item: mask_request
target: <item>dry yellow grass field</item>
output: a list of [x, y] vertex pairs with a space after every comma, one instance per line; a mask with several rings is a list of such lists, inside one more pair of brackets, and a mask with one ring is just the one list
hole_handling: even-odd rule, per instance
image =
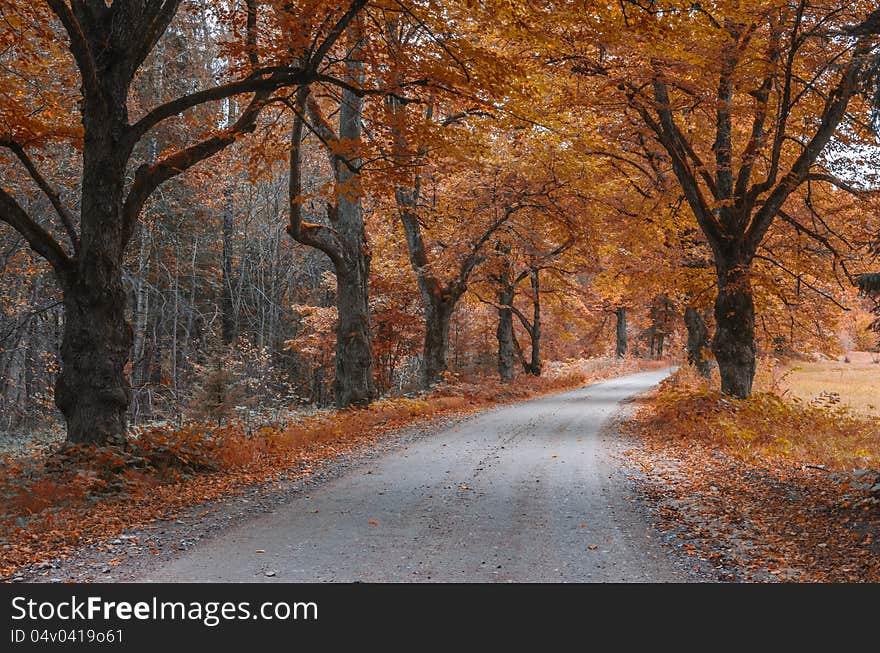
[[806, 402], [814, 401], [825, 393], [837, 393], [840, 398], [840, 403], [858, 415], [880, 416], [880, 361], [880, 355], [868, 352], [849, 352], [846, 357], [850, 362], [844, 360], [811, 362], [805, 361], [792, 362], [783, 375], [781, 386], [791, 396], [797, 397]]

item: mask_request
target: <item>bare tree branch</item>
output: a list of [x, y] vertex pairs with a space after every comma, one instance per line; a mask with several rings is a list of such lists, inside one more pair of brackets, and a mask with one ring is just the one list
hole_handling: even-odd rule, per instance
[[297, 91], [295, 116], [290, 139], [289, 162], [290, 170], [288, 191], [289, 213], [289, 224], [286, 231], [297, 242], [319, 249], [327, 255], [336, 266], [341, 265], [343, 248], [336, 231], [324, 225], [305, 222], [302, 215], [302, 151], [304, 118], [302, 114], [309, 97], [309, 87], [302, 87]]
[[47, 4], [60, 21], [70, 39], [71, 51], [82, 74], [85, 90], [92, 93], [97, 93], [100, 87], [95, 60], [88, 41], [78, 20], [65, 0], [46, 0]]
[[32, 160], [21, 145], [13, 140], [0, 138], [0, 147], [6, 147], [19, 159], [42, 192], [46, 195], [59, 217], [75, 251], [79, 250], [79, 239], [74, 224], [73, 218], [62, 202], [58, 193], [41, 174]]
[[282, 87], [306, 84], [314, 80], [314, 76], [301, 69], [286, 69], [276, 70], [266, 77], [267, 71], [261, 71], [247, 78], [224, 84], [179, 97], [151, 110], [131, 127], [131, 138], [136, 141], [143, 137], [148, 131], [163, 121], [180, 114], [187, 110], [208, 102], [217, 101], [237, 95], [251, 93], [270, 93]]
[[0, 188], [0, 220], [11, 226], [23, 236], [33, 250], [49, 262], [59, 275], [65, 275], [70, 269], [73, 262], [58, 242], [53, 238], [51, 234], [33, 220], [11, 195], [7, 193], [4, 189]]

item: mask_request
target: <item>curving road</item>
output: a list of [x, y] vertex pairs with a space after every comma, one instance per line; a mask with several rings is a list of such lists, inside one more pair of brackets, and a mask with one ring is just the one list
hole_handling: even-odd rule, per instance
[[297, 494], [271, 514], [258, 516], [203, 542], [140, 581], [322, 582], [333, 581], [393, 582], [601, 582], [605, 581], [682, 582], [693, 578], [663, 544], [634, 499], [631, 480], [615, 454], [626, 446], [609, 423], [624, 401], [658, 383], [669, 371], [639, 374], [488, 411], [362, 464], [304, 494]]

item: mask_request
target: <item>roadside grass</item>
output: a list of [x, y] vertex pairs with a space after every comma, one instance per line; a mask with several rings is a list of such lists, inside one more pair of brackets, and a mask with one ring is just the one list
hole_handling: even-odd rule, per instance
[[840, 403], [857, 415], [868, 416], [880, 416], [880, 354], [872, 354], [868, 352], [849, 352], [846, 358], [851, 362], [837, 361], [824, 361], [810, 362], [798, 361], [787, 364], [781, 382], [781, 387], [791, 395], [805, 402], [827, 402], [839, 398]]
[[[690, 367], [685, 366], [662, 384], [652, 403], [651, 425], [657, 436], [701, 441], [724, 448], [736, 457], [753, 462], [774, 459], [805, 465], [822, 465], [832, 470], [843, 471], [880, 467], [880, 431], [875, 420], [851, 411], [845, 405], [822, 400], [806, 402], [796, 396], [786, 397], [774, 392], [773, 385], [781, 383], [768, 371], [769, 364], [766, 360], [756, 378], [755, 392], [749, 400], [737, 400], [721, 395], [716, 381], [708, 382], [697, 376]], [[780, 382], [786, 384], [790, 376]]]
[[[843, 402], [805, 401], [785, 390], [791, 374], [781, 376], [772, 359], [761, 361], [752, 398], [743, 401], [720, 395], [718, 379], [706, 382], [685, 366], [642, 400], [639, 412], [625, 427], [640, 437], [641, 445], [628, 454], [645, 472], [642, 493], [647, 497], [658, 520], [658, 528], [675, 532], [684, 553], [713, 562], [722, 579], [755, 581], [880, 582], [880, 448], [880, 430], [876, 419], [849, 409]], [[826, 385], [822, 389], [829, 393], [836, 386]]]
[[39, 450], [27, 456], [0, 456], [0, 577], [8, 576], [20, 567], [65, 555], [73, 549], [158, 520], [175, 518], [181, 511], [206, 501], [220, 499], [245, 487], [305, 477], [342, 454], [373, 445], [381, 435], [444, 416], [464, 415], [496, 405], [582, 386], [595, 381], [668, 366], [664, 361], [585, 359], [547, 365], [547, 374], [541, 377], [521, 376], [506, 385], [493, 378], [451, 378], [431, 392], [414, 398], [387, 398], [364, 408], [328, 411], [287, 422], [264, 424], [257, 429], [233, 420], [220, 425], [192, 420], [176, 426], [152, 427], [136, 431], [126, 447], [63, 447], [55, 451]]

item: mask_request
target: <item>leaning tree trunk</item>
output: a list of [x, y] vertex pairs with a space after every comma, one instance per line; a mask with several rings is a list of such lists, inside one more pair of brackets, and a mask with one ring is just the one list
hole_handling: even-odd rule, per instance
[[122, 214], [126, 161], [130, 151], [127, 145], [116, 140], [124, 134], [127, 121], [124, 96], [111, 97], [84, 100], [83, 111], [84, 130], [80, 250], [69, 271], [58, 272], [65, 310], [64, 331], [60, 350], [61, 370], [56, 383], [55, 400], [67, 423], [67, 441], [76, 444], [88, 443], [103, 444], [125, 442], [130, 386], [126, 370], [133, 342], [133, 330], [125, 318], [126, 296], [122, 278], [125, 243]]
[[539, 332], [531, 339], [531, 351], [530, 360], [527, 367], [527, 372], [533, 376], [541, 376], [543, 366], [542, 364]]
[[722, 392], [740, 398], [747, 398], [751, 394], [756, 365], [756, 349], [754, 337], [755, 316], [753, 298], [750, 283], [750, 271], [748, 263], [736, 261], [718, 261], [716, 256], [716, 265], [718, 269], [718, 293], [715, 304], [716, 331], [712, 343], [712, 349], [719, 368]]
[[628, 346], [627, 339], [627, 326], [626, 307], [618, 307], [615, 312], [616, 318], [616, 358], [622, 358], [626, 355]]
[[687, 344], [687, 361], [695, 368], [699, 375], [705, 378], [710, 378], [712, 365], [711, 360], [706, 357], [706, 352], [709, 347], [708, 332], [703, 313], [692, 306], [688, 306], [685, 311], [684, 318], [688, 333]]
[[[447, 356], [449, 344], [449, 329], [455, 306], [465, 290], [465, 285], [461, 281], [444, 284], [432, 274], [428, 273], [429, 263], [418, 217], [415, 211], [418, 193], [416, 189], [399, 186], [396, 189], [396, 199], [400, 212], [400, 219], [406, 239], [411, 265], [416, 274], [417, 283], [422, 301], [425, 328], [421, 372], [422, 386], [427, 389], [439, 382], [447, 368]], [[401, 151], [406, 150], [399, 137], [395, 147]]]

